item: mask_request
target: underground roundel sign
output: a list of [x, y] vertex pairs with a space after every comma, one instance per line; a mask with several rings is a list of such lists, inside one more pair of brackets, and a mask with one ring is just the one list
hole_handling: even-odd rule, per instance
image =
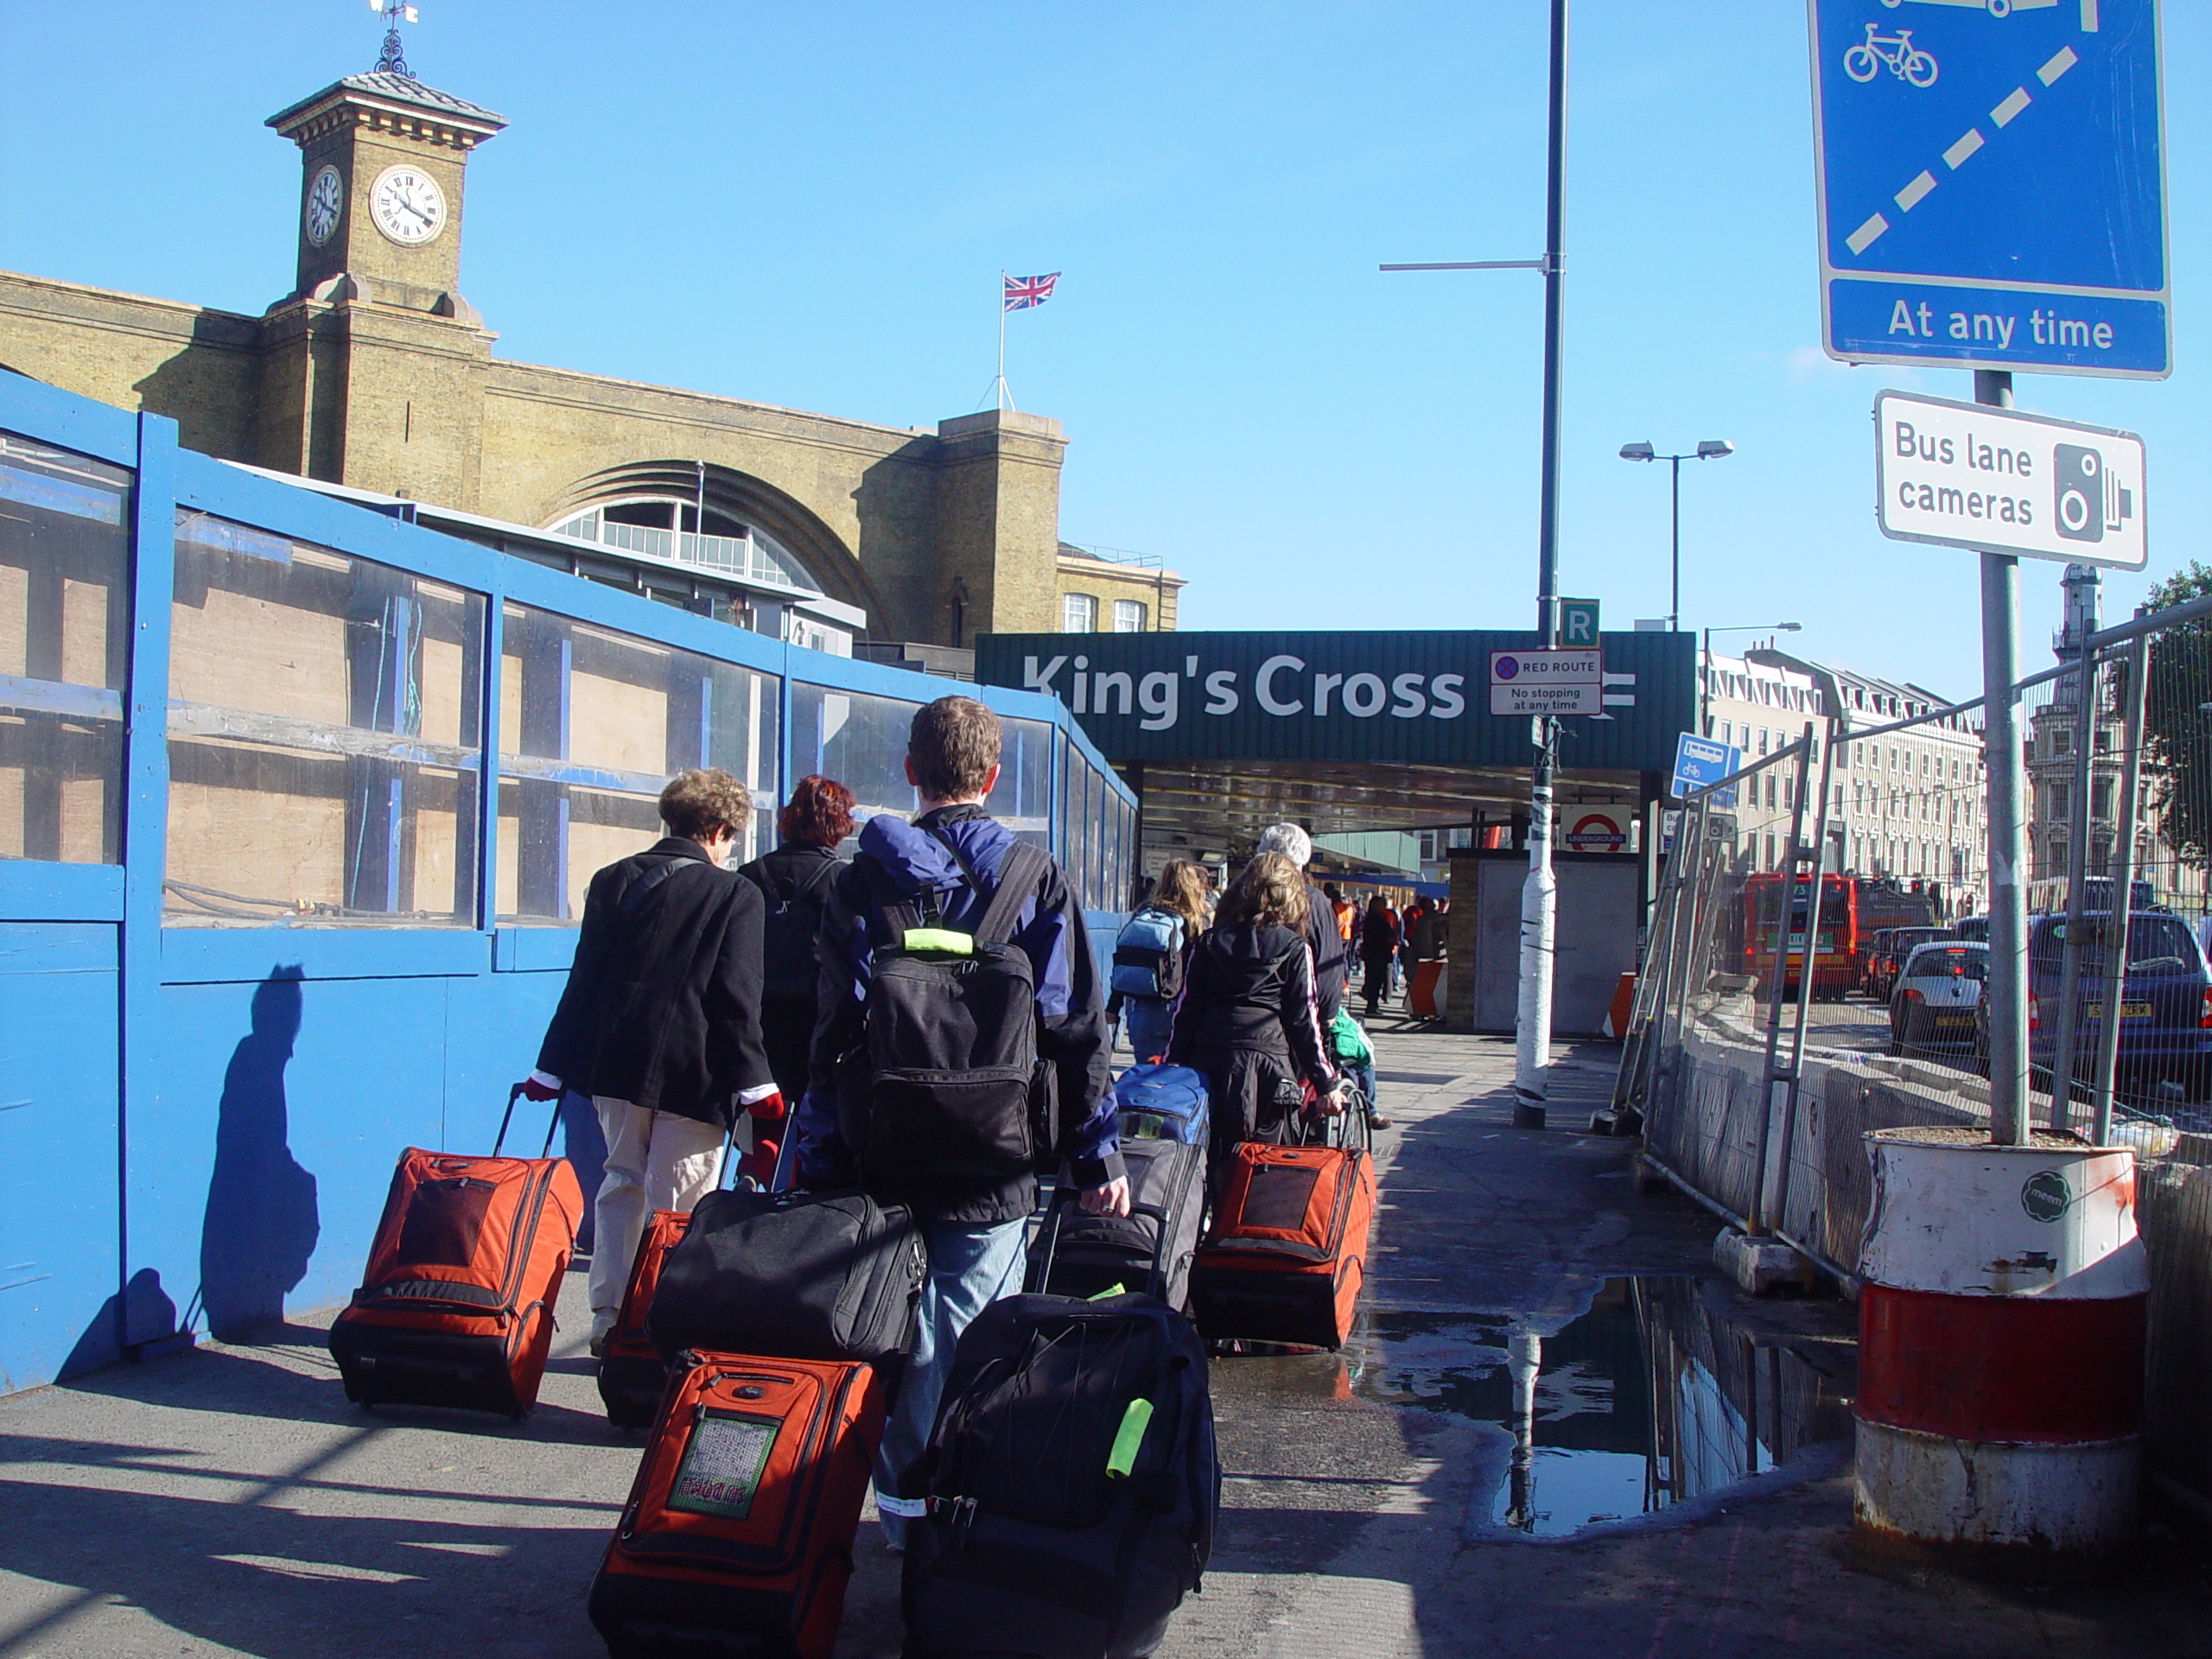
[[1581, 817], [1573, 827], [1567, 838], [1568, 847], [1573, 850], [1586, 852], [1618, 852], [1626, 846], [1626, 836], [1616, 821], [1605, 815], [1592, 813]]

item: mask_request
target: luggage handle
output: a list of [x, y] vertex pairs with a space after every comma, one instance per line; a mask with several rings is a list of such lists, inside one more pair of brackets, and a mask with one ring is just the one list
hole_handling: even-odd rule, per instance
[[[508, 1131], [516, 1102], [523, 1096], [525, 1086], [524, 1083], [518, 1082], [511, 1087], [492, 1157], [500, 1157], [505, 1135]], [[541, 1160], [549, 1156], [552, 1140], [559, 1126], [562, 1096], [556, 1095], [551, 1103], [551, 1111], [543, 1144], [538, 1155]]]
[[[1170, 1233], [1169, 1218], [1163, 1206], [1147, 1203], [1132, 1203], [1130, 1216], [1148, 1215], [1156, 1219], [1155, 1244], [1150, 1274], [1152, 1294], [1165, 1301], [1168, 1281], [1165, 1268], [1165, 1256]], [[1057, 1192], [1051, 1209], [1045, 1255], [1038, 1281], [1041, 1289], [1049, 1286], [1064, 1217], [1080, 1200], [1074, 1195], [1079, 1189], [1070, 1189], [1071, 1196], [1063, 1200]]]

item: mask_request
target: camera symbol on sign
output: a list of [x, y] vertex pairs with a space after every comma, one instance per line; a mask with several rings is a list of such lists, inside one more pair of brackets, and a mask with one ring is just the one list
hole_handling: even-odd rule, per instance
[[2101, 542], [2107, 531], [2119, 531], [2133, 514], [2133, 494], [2105, 464], [2101, 453], [2092, 447], [2062, 443], [2054, 446], [2056, 531], [2063, 539], [2089, 543]]

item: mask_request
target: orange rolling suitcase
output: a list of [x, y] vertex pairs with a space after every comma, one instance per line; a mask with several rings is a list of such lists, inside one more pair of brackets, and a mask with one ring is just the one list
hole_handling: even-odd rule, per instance
[[639, 1243], [616, 1324], [607, 1334], [599, 1364], [597, 1383], [611, 1425], [622, 1429], [643, 1428], [652, 1421], [667, 1382], [667, 1367], [647, 1335], [646, 1319], [666, 1255], [683, 1236], [691, 1217], [689, 1211], [662, 1210], [652, 1213]]
[[1337, 1348], [1350, 1332], [1363, 1279], [1375, 1198], [1373, 1167], [1364, 1149], [1312, 1146], [1280, 1146], [1247, 1141], [1236, 1147], [1209, 1240], [1195, 1259], [1191, 1281], [1192, 1307], [1201, 1330], [1211, 1338], [1234, 1338]]
[[615, 1659], [667, 1653], [757, 1656], [759, 1659], [830, 1659], [839, 1626], [859, 1518], [884, 1424], [888, 1390], [876, 1368], [858, 1361], [797, 1361], [687, 1351], [677, 1357], [638, 1474], [589, 1597], [588, 1613]]
[[349, 1399], [365, 1407], [387, 1402], [461, 1407], [524, 1417], [534, 1406], [555, 1326], [555, 1305], [582, 1210], [582, 1192], [566, 1160], [549, 1156], [558, 1107], [538, 1158], [499, 1155], [520, 1084], [512, 1090], [493, 1155], [467, 1157], [408, 1147], [401, 1155], [361, 1284], [331, 1329], [328, 1343]]

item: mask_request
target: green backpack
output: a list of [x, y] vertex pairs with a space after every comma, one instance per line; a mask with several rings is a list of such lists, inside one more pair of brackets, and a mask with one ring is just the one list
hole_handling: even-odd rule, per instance
[[1363, 1029], [1346, 1010], [1339, 1007], [1332, 1020], [1329, 1030], [1333, 1052], [1337, 1058], [1358, 1065], [1371, 1065], [1373, 1057], [1371, 1046]]

